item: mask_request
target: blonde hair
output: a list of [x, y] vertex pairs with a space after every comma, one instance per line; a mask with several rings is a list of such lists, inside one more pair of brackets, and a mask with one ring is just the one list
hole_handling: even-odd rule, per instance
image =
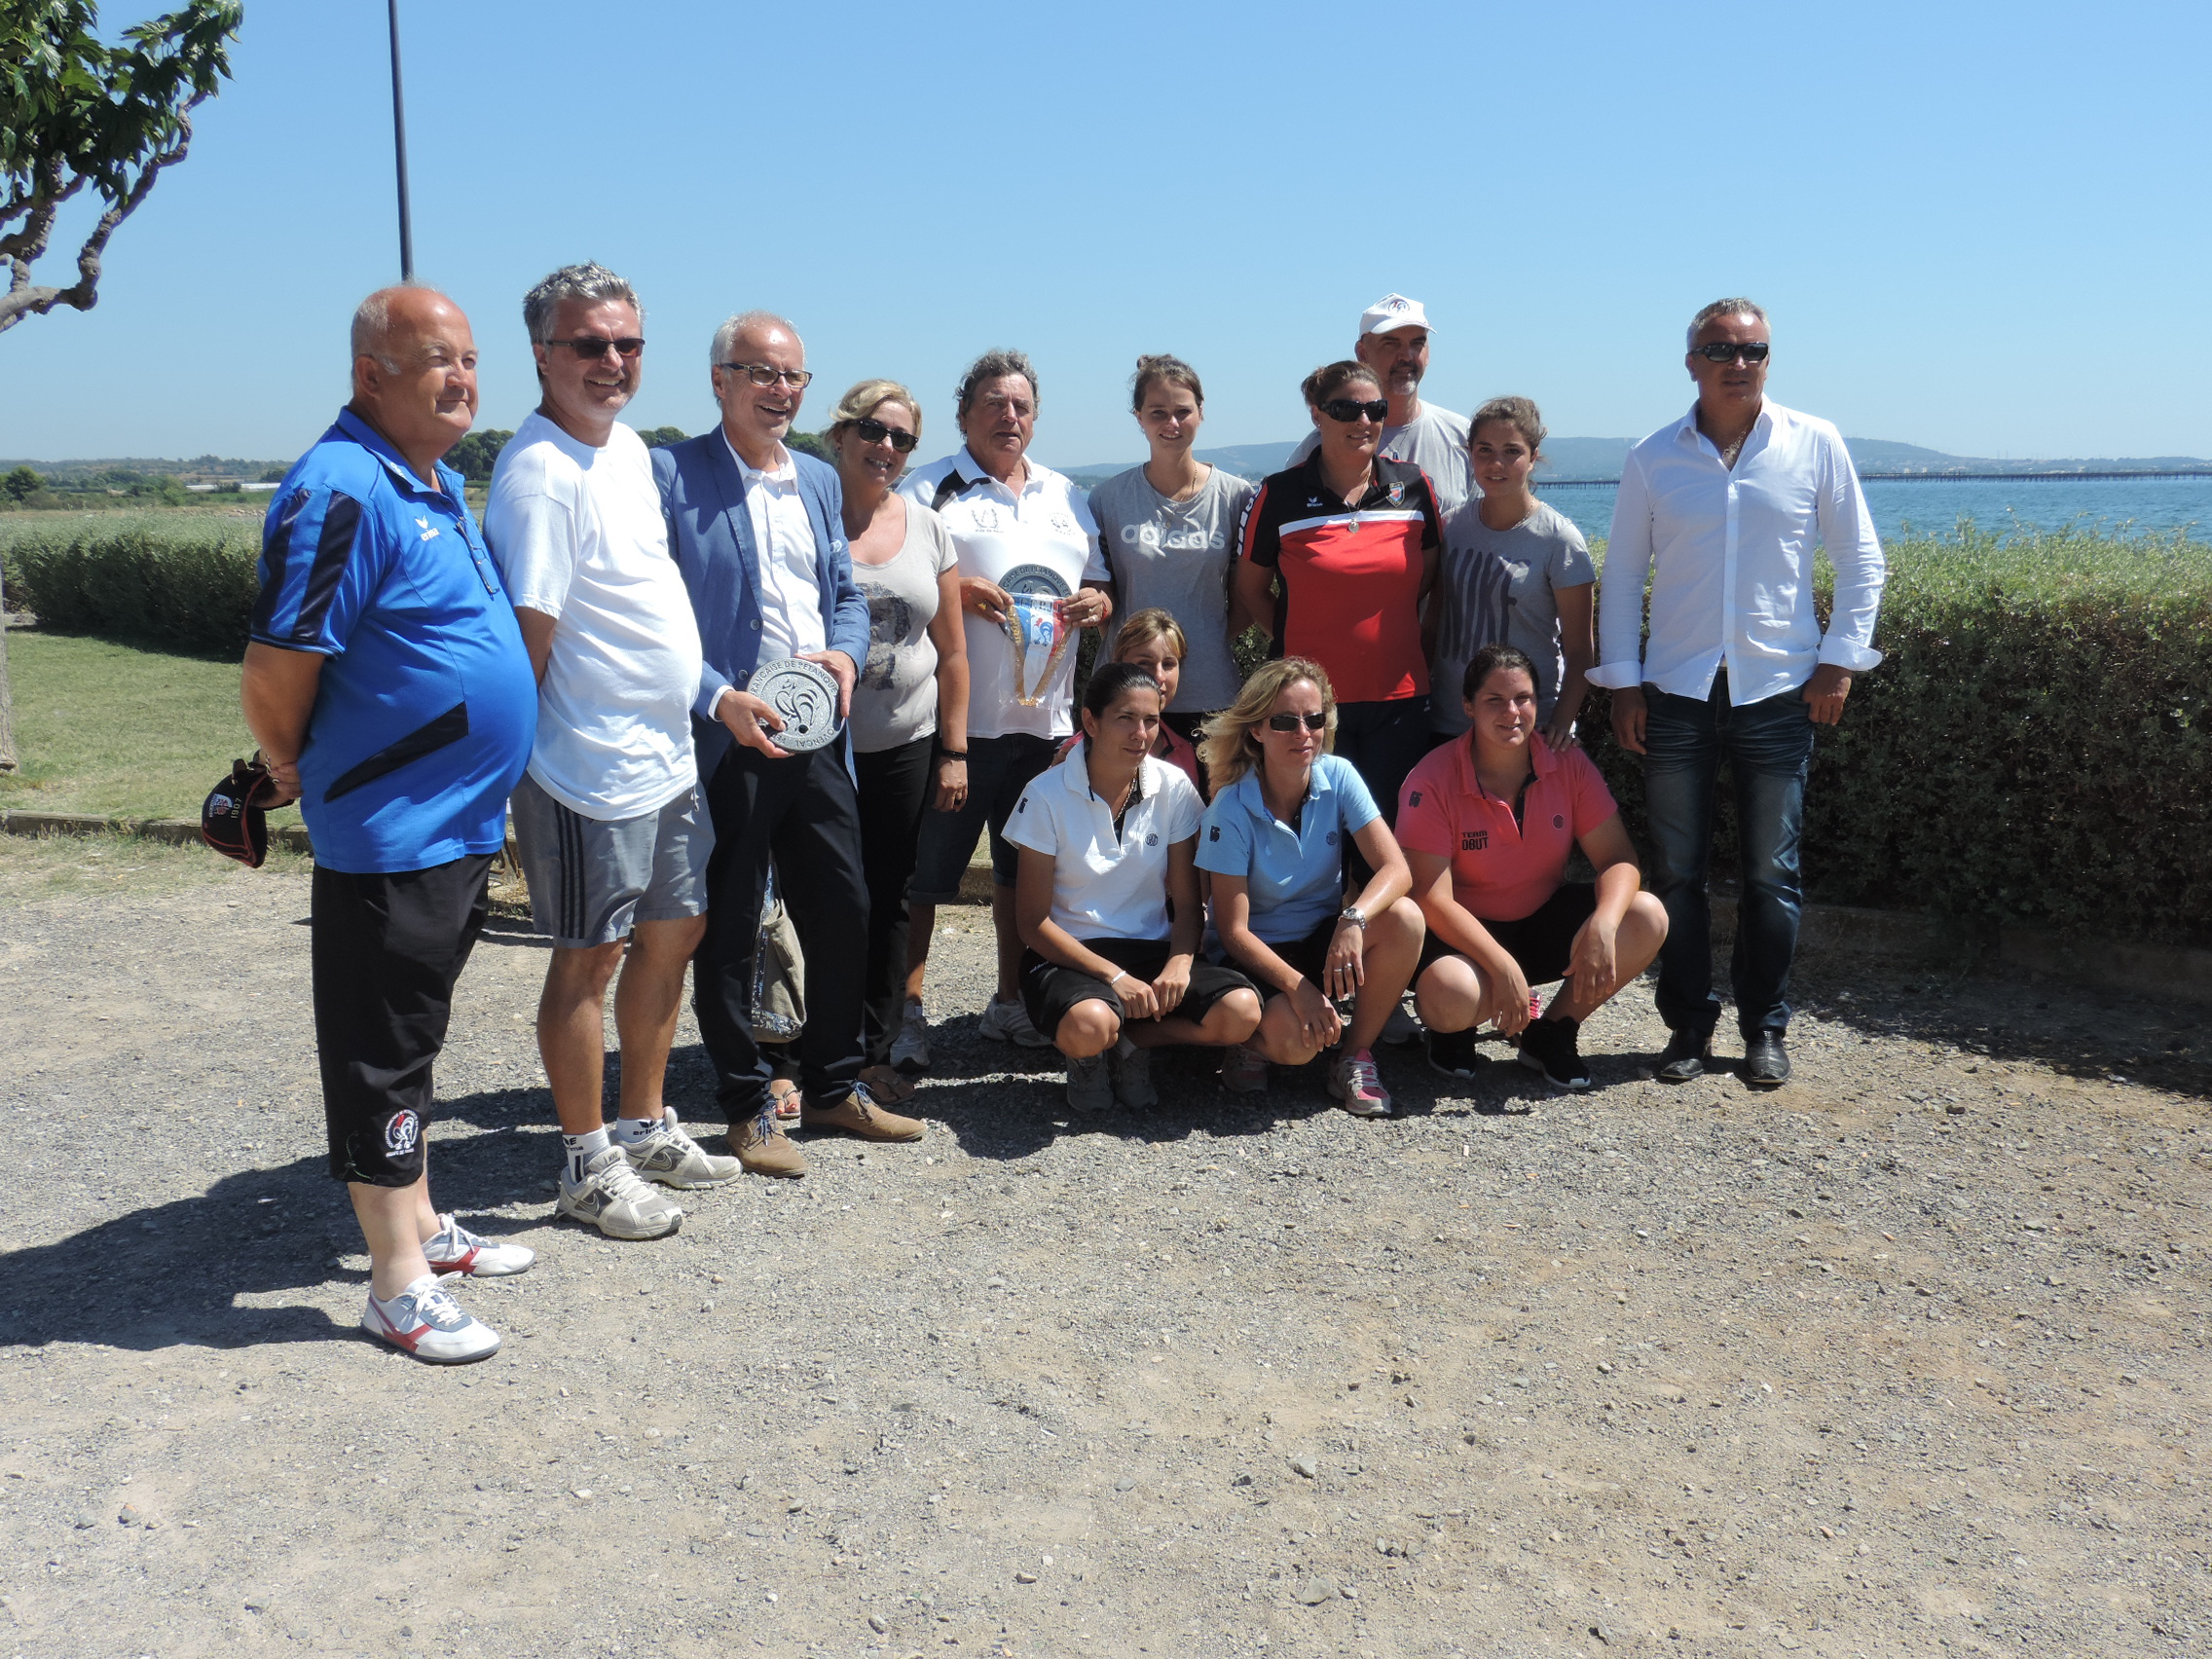
[[1265, 722], [1277, 697], [1300, 681], [1312, 682], [1324, 702], [1326, 720], [1321, 752], [1332, 753], [1339, 713], [1331, 682], [1319, 664], [1302, 657], [1287, 657], [1264, 663], [1251, 674], [1232, 705], [1209, 719], [1202, 729], [1200, 756], [1217, 796], [1261, 763], [1262, 752], [1254, 733]]
[[1124, 650], [1163, 638], [1172, 647], [1179, 661], [1189, 656], [1186, 633], [1171, 613], [1162, 608], [1148, 608], [1131, 613], [1122, 624], [1117, 636], [1110, 660], [1123, 660]]
[[920, 404], [908, 388], [894, 380], [875, 378], [857, 383], [842, 395], [832, 412], [830, 431], [869, 416], [884, 401], [898, 401], [911, 413], [917, 440], [922, 430], [923, 415]]

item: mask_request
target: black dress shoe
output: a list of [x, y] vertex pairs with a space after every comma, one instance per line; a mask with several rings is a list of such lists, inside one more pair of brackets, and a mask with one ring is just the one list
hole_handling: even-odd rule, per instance
[[1753, 1088], [1775, 1088], [1786, 1083], [1791, 1075], [1791, 1064], [1787, 1051], [1784, 1034], [1778, 1031], [1760, 1031], [1748, 1038], [1742, 1071], [1744, 1082]]
[[1674, 1029], [1655, 1074], [1660, 1081], [1677, 1084], [1694, 1080], [1710, 1068], [1712, 1061], [1710, 1030]]

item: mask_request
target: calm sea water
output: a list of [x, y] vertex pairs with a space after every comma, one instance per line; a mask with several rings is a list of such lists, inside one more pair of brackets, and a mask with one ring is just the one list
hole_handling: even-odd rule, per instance
[[[2198, 538], [2212, 538], [2212, 477], [2139, 479], [1869, 482], [1863, 488], [1883, 538], [1950, 534], [1962, 517], [1971, 517], [1980, 530], [2001, 532], [2031, 528], [2052, 530], [2078, 524], [2106, 535], [2189, 530]], [[1605, 487], [1539, 488], [1539, 495], [1578, 526], [1587, 537], [1608, 535], [1616, 489]]]

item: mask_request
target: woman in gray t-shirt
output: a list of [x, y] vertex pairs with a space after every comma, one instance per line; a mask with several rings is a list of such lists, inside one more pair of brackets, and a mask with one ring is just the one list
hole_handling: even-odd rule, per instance
[[[1232, 616], [1229, 573], [1244, 515], [1257, 492], [1254, 484], [1193, 458], [1192, 448], [1202, 419], [1202, 389], [1196, 370], [1172, 355], [1140, 356], [1132, 384], [1132, 409], [1150, 446], [1150, 460], [1092, 488], [1088, 498], [1117, 590], [1116, 618], [1158, 608], [1173, 615], [1189, 642], [1179, 688], [1167, 714], [1167, 723], [1189, 739], [1204, 716], [1233, 704], [1243, 682], [1230, 645], [1244, 619]], [[1112, 658], [1112, 633], [1102, 645], [1100, 661]]]
[[1593, 622], [1594, 565], [1580, 531], [1533, 494], [1529, 481], [1545, 432], [1537, 407], [1526, 397], [1493, 398], [1470, 422], [1469, 447], [1481, 497], [1468, 500], [1446, 521], [1439, 588], [1441, 601], [1430, 658], [1432, 728], [1456, 736], [1468, 724], [1458, 692], [1467, 662], [1488, 644], [1511, 644], [1534, 663], [1539, 711], [1549, 747], [1558, 752], [1574, 744], [1573, 729], [1596, 655]]
[[874, 380], [859, 383], [840, 399], [826, 436], [839, 472], [854, 578], [870, 608], [869, 647], [853, 691], [850, 719], [865, 877], [869, 895], [864, 1019], [866, 1078], [881, 1098], [903, 1099], [915, 1088], [889, 1065], [903, 1012], [907, 925], [905, 891], [913, 869], [924, 808], [957, 809], [967, 798], [968, 663], [955, 549], [939, 515], [892, 490], [919, 437], [921, 414], [913, 394], [896, 382]]

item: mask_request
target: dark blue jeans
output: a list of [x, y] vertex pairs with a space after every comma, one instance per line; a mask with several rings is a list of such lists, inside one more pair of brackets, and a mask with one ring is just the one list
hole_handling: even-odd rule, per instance
[[1723, 758], [1731, 769], [1739, 828], [1741, 885], [1731, 974], [1739, 1027], [1746, 1039], [1758, 1031], [1784, 1032], [1790, 1018], [1787, 993], [1802, 910], [1800, 849], [1805, 787], [1815, 741], [1809, 707], [1795, 688], [1751, 705], [1731, 706], [1725, 669], [1704, 702], [1644, 687], [1647, 709], [1645, 778], [1647, 816], [1653, 846], [1652, 889], [1667, 909], [1670, 931], [1659, 955], [1658, 1011], [1670, 1029], [1710, 1032], [1717, 1021], [1720, 1003], [1713, 983], [1708, 878], [1717, 776]]

